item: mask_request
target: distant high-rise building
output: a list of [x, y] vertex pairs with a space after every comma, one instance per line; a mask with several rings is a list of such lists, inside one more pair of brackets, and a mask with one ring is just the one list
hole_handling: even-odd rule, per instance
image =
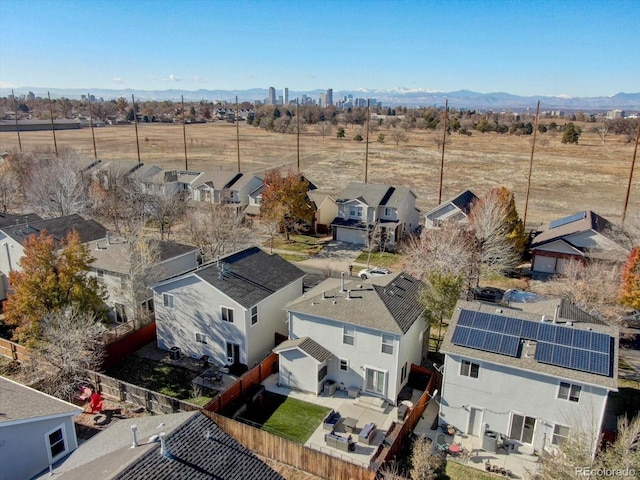
[[318, 105], [321, 107], [326, 107], [326, 94], [322, 93], [319, 95]]
[[327, 90], [325, 99], [326, 101], [326, 105], [322, 105], [326, 107], [334, 105], [333, 104], [333, 91], [331, 88]]
[[268, 100], [270, 105], [275, 105], [276, 103], [276, 91], [274, 87], [269, 87], [269, 93]]
[[287, 87], [285, 87], [283, 91], [283, 101], [285, 105], [288, 105], [289, 103], [289, 92]]

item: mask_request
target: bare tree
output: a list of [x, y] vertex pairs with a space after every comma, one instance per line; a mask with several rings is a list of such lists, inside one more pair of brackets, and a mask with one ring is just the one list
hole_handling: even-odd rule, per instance
[[161, 240], [170, 239], [171, 229], [176, 220], [184, 213], [186, 206], [186, 196], [184, 192], [174, 191], [163, 188], [158, 193], [146, 194], [147, 203], [151, 217], [156, 223], [159, 229]]
[[444, 465], [444, 460], [439, 456], [434, 453], [432, 444], [424, 437], [420, 437], [414, 442], [411, 457], [411, 478], [414, 480], [436, 480], [442, 472]]
[[398, 147], [400, 142], [406, 142], [408, 141], [408, 137], [406, 133], [402, 130], [397, 128], [395, 128], [391, 130], [390, 135], [391, 138], [396, 144]]
[[186, 228], [189, 233], [190, 241], [199, 248], [201, 257], [206, 261], [210, 261], [221, 255], [241, 249], [253, 243], [254, 239], [251, 229], [247, 227], [241, 214], [236, 213], [235, 209], [222, 205], [210, 203], [202, 205], [193, 205], [186, 219]]
[[603, 146], [605, 145], [605, 140], [609, 133], [609, 124], [610, 123], [605, 120], [603, 123], [595, 127], [594, 127], [592, 131], [597, 134], [600, 138]]
[[9, 168], [3, 165], [0, 169], [0, 200], [2, 212], [8, 212], [14, 203], [17, 203], [17, 196], [19, 192], [19, 183], [18, 178], [15, 172]]
[[383, 239], [383, 228], [379, 221], [377, 221], [372, 225], [368, 227], [365, 233], [365, 248], [368, 254], [367, 259], [367, 268], [370, 268], [370, 262], [373, 251], [379, 249], [382, 243]]
[[68, 157], [64, 158], [48, 157], [35, 161], [31, 174], [31, 178], [26, 195], [31, 208], [44, 217], [53, 218], [78, 213], [85, 213], [89, 211], [91, 204], [89, 193], [89, 183], [85, 177], [80, 174], [80, 165], [76, 160]]
[[318, 130], [323, 139], [328, 135], [332, 135], [333, 128], [332, 124], [330, 122], [322, 121], [317, 124], [316, 127]]
[[64, 310], [49, 313], [42, 319], [42, 339], [32, 351], [28, 359], [21, 370], [29, 384], [35, 384], [37, 388], [47, 393], [66, 400], [71, 400], [74, 393], [85, 380], [87, 370], [93, 370], [98, 369], [104, 357], [99, 339], [99, 335], [104, 331], [104, 327], [92, 314], [80, 311], [74, 308], [68, 308]]

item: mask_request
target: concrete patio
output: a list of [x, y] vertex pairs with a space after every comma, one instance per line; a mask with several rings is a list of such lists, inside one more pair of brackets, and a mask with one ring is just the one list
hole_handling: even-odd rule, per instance
[[[398, 408], [382, 402], [379, 398], [366, 395], [362, 395], [357, 398], [350, 398], [347, 391], [337, 390], [334, 395], [328, 396], [322, 394], [318, 396], [313, 394], [278, 386], [278, 373], [269, 377], [262, 383], [268, 391], [332, 409], [340, 413], [341, 420], [348, 417], [356, 420], [356, 429], [351, 433], [347, 432], [342, 421], [338, 422], [334, 430], [338, 435], [345, 437], [352, 434], [352, 440], [355, 444], [355, 450], [346, 452], [327, 445], [325, 441], [325, 434], [330, 433], [321, 423], [306, 442], [305, 446], [368, 468], [371, 458], [385, 439], [385, 435], [393, 422], [397, 422], [397, 414]], [[358, 441], [358, 434], [365, 425], [371, 423], [376, 423], [376, 433], [369, 444]], [[419, 398], [420, 391], [415, 390], [415, 397]]]
[[438, 408], [439, 396], [435, 402], [430, 402], [414, 430], [415, 434], [430, 439], [435, 447], [438, 435], [443, 435], [447, 444], [458, 443], [469, 452], [469, 457], [465, 459], [450, 455], [446, 456], [447, 461], [455, 461], [469, 466], [484, 471], [487, 463], [500, 469], [508, 470], [512, 472], [511, 478], [527, 478], [527, 472], [533, 473], [537, 468], [538, 457], [506, 448], [498, 448], [497, 453], [482, 450], [482, 438], [468, 434], [458, 433], [452, 436], [444, 433], [440, 430], [431, 430], [438, 415]]

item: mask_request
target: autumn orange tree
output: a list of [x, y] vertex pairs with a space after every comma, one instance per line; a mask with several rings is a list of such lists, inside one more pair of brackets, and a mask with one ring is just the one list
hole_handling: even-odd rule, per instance
[[301, 223], [311, 223], [314, 218], [315, 211], [308, 197], [309, 184], [300, 173], [296, 174], [290, 171], [284, 178], [277, 169], [266, 173], [264, 180], [265, 189], [262, 193], [261, 208], [261, 217], [279, 222], [282, 230], [288, 239], [295, 226]]
[[32, 346], [37, 343], [41, 335], [41, 321], [47, 314], [59, 311], [68, 307], [75, 307], [80, 312], [94, 313], [101, 320], [105, 314], [104, 305], [105, 292], [95, 277], [86, 275], [93, 260], [87, 246], [83, 245], [77, 232], [73, 230], [62, 240], [61, 245], [56, 245], [54, 237], [43, 231], [37, 236], [33, 235], [27, 238], [24, 244], [24, 256], [20, 261], [21, 271], [11, 272], [9, 279], [12, 291], [4, 305], [5, 320], [7, 324], [15, 326], [13, 339], [21, 343]]
[[621, 278], [621, 286], [619, 296], [619, 301], [624, 305], [640, 310], [640, 247], [634, 247], [631, 251], [623, 268]]

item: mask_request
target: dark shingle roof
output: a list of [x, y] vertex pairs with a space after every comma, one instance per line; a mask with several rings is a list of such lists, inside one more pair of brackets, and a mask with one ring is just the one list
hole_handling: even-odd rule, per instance
[[472, 191], [468, 190], [462, 193], [450, 201], [450, 202], [466, 214], [468, 215], [470, 211], [473, 204], [478, 198]]
[[187, 480], [208, 479], [241, 480], [249, 479], [258, 480], [284, 480], [284, 478], [261, 460], [252, 452], [225, 433], [211, 420], [203, 414], [198, 414], [166, 437], [167, 456], [159, 454], [160, 444], [114, 478], [131, 480], [164, 479], [183, 479]]
[[332, 356], [332, 353], [309, 337], [304, 337], [283, 342], [277, 347], [273, 351], [277, 353], [283, 351], [298, 348], [305, 353], [319, 362], [323, 362]]
[[277, 255], [269, 255], [257, 247], [252, 247], [231, 255], [209, 265], [195, 272], [199, 277], [242, 305], [246, 307], [252, 306], [305, 275], [303, 271]]
[[19, 215], [6, 213], [0, 213], [0, 229], [9, 226], [13, 226], [26, 223], [27, 222], [33, 222], [42, 220], [42, 218], [35, 213], [31, 213]]
[[337, 202], [346, 202], [352, 200], [357, 199], [370, 206], [377, 207], [381, 205], [393, 206], [397, 207], [405, 197], [412, 192], [408, 189], [403, 187], [395, 187], [387, 185], [352, 182], [337, 196]]
[[94, 220], [84, 218], [77, 214], [73, 214], [52, 219], [42, 220], [4, 228], [2, 230], [10, 237], [22, 244], [30, 235], [39, 235], [41, 231], [46, 230], [47, 234], [53, 235], [57, 246], [73, 230], [77, 231], [83, 244], [106, 237], [107, 232], [106, 228]]

